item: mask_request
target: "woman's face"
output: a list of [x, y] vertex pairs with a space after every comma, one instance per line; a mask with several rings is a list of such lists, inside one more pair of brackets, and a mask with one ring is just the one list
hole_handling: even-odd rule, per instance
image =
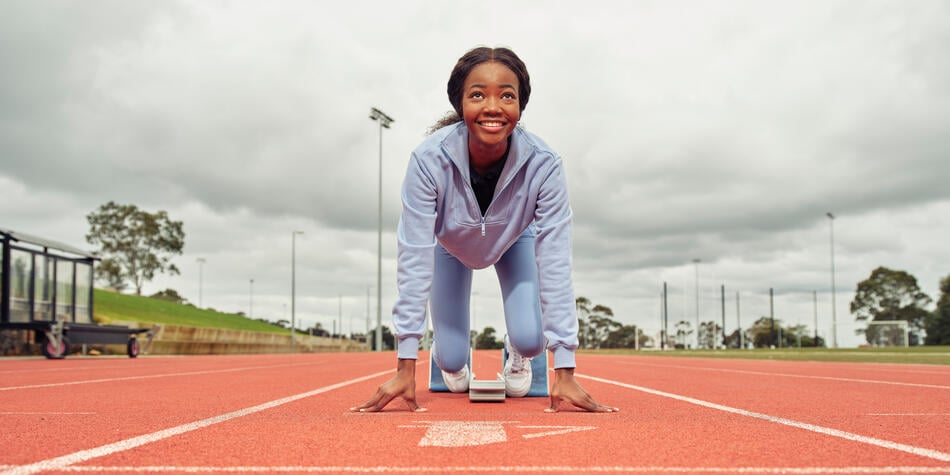
[[462, 105], [463, 119], [469, 131], [469, 147], [472, 154], [490, 153], [494, 155], [500, 149], [502, 154], [507, 146], [507, 139], [512, 133], [520, 118], [519, 96], [518, 98], [519, 84], [518, 79], [514, 72], [499, 62], [485, 62], [473, 68], [464, 82]]

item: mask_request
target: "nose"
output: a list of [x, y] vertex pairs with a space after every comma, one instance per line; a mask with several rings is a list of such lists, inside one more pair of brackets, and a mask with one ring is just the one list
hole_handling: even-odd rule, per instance
[[487, 99], [485, 110], [492, 112], [500, 112], [501, 110], [500, 104], [500, 100], [495, 97], [489, 96], [488, 101]]

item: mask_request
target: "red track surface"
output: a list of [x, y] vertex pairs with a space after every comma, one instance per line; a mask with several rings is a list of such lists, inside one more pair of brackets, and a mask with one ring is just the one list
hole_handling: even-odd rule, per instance
[[[614, 414], [582, 413], [564, 405], [558, 414], [545, 413], [547, 398], [509, 399], [502, 403], [470, 403], [466, 395], [427, 392], [427, 359], [417, 366], [417, 399], [428, 412], [412, 413], [400, 399], [378, 414], [349, 413], [348, 408], [365, 400], [395, 371], [395, 354], [389, 353], [117, 358], [22, 359], [0, 360], [0, 473], [315, 473], [443, 473], [556, 473], [579, 472], [678, 473], [950, 473], [950, 366], [815, 363], [593, 355], [578, 355], [580, 381], [598, 401], [622, 408]], [[475, 352], [475, 366], [480, 378], [491, 377], [500, 365], [498, 352]]]

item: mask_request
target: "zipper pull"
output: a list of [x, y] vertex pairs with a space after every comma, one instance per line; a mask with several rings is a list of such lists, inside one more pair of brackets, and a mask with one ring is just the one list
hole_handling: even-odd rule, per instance
[[481, 219], [481, 236], [483, 236], [483, 238], [486, 234], [485, 219], [484, 215]]

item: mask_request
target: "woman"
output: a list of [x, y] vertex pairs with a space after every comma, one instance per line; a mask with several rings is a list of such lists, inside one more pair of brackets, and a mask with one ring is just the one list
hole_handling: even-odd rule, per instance
[[461, 56], [450, 76], [447, 92], [455, 113], [439, 122], [434, 131], [412, 154], [402, 190], [403, 209], [398, 229], [398, 297], [392, 318], [399, 341], [397, 375], [379, 387], [369, 401], [350, 410], [365, 412], [379, 411], [396, 397], [402, 397], [413, 411], [422, 411], [415, 399], [415, 370], [419, 341], [425, 331], [426, 302], [430, 304], [434, 336], [433, 356], [450, 391], [467, 392], [470, 372], [467, 366], [470, 334], [469, 303], [473, 270], [494, 265], [502, 289], [508, 337], [504, 340], [510, 356], [503, 372], [508, 397], [524, 396], [531, 384], [530, 359], [547, 349], [553, 353], [555, 377], [550, 390], [551, 404], [547, 411], [556, 412], [562, 400], [589, 411], [612, 412], [619, 409], [599, 404], [585, 392], [573, 376], [578, 327], [571, 278], [571, 212], [561, 159], [542, 141], [517, 125], [530, 96], [530, 79], [524, 64], [510, 49], [478, 47]]

